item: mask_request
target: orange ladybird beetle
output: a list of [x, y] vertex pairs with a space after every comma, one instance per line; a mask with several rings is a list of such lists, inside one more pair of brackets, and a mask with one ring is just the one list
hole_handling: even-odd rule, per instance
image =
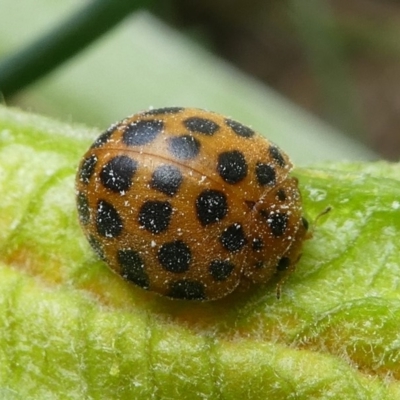
[[242, 280], [254, 282], [267, 282], [276, 273], [282, 271], [291, 272], [300, 256], [302, 244], [307, 237], [307, 221], [303, 218], [301, 198], [296, 178], [289, 176], [292, 165], [287, 155], [276, 146], [251, 129], [231, 119], [215, 113], [193, 108], [170, 107], [147, 111], [131, 116], [112, 126], [97, 139], [83, 157], [76, 177], [77, 209], [83, 230], [95, 252], [114, 270], [127, 280], [143, 288], [171, 298], [194, 300], [213, 300], [221, 298], [235, 290]]

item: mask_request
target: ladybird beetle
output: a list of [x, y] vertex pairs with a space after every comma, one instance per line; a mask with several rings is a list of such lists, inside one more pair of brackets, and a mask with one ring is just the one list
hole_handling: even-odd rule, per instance
[[302, 244], [307, 237], [307, 222], [302, 215], [301, 197], [296, 178], [288, 176], [293, 167], [287, 155], [252, 129], [238, 122], [215, 113], [193, 108], [170, 107], [147, 111], [131, 116], [112, 126], [97, 138], [82, 159], [76, 177], [77, 208], [82, 228], [95, 252], [114, 270], [127, 280], [143, 288], [171, 298], [194, 300], [214, 300], [225, 296], [235, 290], [242, 280], [254, 282], [266, 282], [276, 273], [282, 271], [291, 272], [300, 256]]

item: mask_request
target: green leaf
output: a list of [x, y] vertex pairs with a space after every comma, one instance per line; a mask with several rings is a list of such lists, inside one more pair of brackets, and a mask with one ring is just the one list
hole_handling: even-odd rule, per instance
[[[0, 393], [3, 398], [212, 399], [320, 399], [335, 398], [358, 399], [398, 399], [400, 395], [400, 260], [400, 168], [399, 164], [373, 163], [324, 164], [318, 167], [295, 170], [302, 191], [306, 213], [313, 226], [313, 238], [305, 243], [303, 256], [295, 272], [284, 283], [281, 300], [276, 300], [276, 281], [245, 291], [239, 291], [218, 302], [200, 303], [168, 300], [132, 286], [113, 273], [93, 254], [78, 225], [74, 197], [74, 175], [81, 156], [99, 132], [80, 127], [63, 125], [44, 118], [0, 107], [0, 343]], [[332, 207], [331, 213], [315, 218], [328, 206]]]

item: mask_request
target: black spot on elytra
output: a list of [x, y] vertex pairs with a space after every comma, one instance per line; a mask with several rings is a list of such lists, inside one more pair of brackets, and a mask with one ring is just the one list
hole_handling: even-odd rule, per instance
[[267, 223], [270, 228], [272, 233], [275, 237], [279, 237], [283, 235], [286, 231], [289, 217], [286, 213], [284, 213], [273, 211], [269, 212], [265, 210], [260, 210], [260, 214], [264, 217]]
[[78, 173], [80, 182], [85, 183], [83, 184], [88, 184], [94, 172], [98, 160], [97, 155], [93, 154], [89, 157], [84, 159], [81, 165]]
[[148, 200], [141, 205], [139, 212], [139, 221], [140, 225], [150, 232], [154, 234], [158, 234], [164, 231], [168, 228], [170, 221], [172, 212], [172, 208], [171, 204], [167, 201], [158, 201]]
[[236, 134], [241, 137], [248, 138], [252, 137], [255, 133], [253, 130], [246, 126], [240, 123], [230, 119], [226, 119], [225, 122], [234, 132]]
[[284, 167], [286, 164], [286, 162], [279, 148], [275, 146], [270, 146], [269, 149], [269, 153], [274, 160], [280, 167]]
[[103, 167], [100, 173], [100, 179], [104, 187], [114, 192], [119, 192], [121, 193], [127, 191], [131, 186], [133, 177], [137, 169], [137, 162], [129, 157], [124, 155], [120, 156], [117, 156], [108, 161]]
[[113, 125], [99, 136], [92, 145], [91, 148], [98, 148], [107, 143], [114, 132], [116, 128], [116, 125]]
[[283, 189], [278, 189], [278, 191], [276, 193], [276, 197], [279, 201], [283, 202], [286, 201], [287, 198], [286, 193]]
[[190, 300], [205, 300], [206, 298], [203, 284], [197, 281], [187, 280], [179, 280], [174, 282], [170, 285], [170, 289], [167, 295], [170, 297], [177, 299]]
[[210, 136], [214, 135], [215, 131], [216, 133], [220, 127], [213, 121], [205, 118], [197, 117], [190, 117], [186, 119], [183, 122], [185, 126], [190, 132], [197, 133], [198, 133]]
[[114, 238], [120, 235], [123, 228], [123, 224], [118, 212], [114, 207], [114, 206], [104, 200], [100, 200], [97, 205], [96, 226], [97, 231], [101, 236], [109, 238]]
[[239, 223], [234, 223], [225, 229], [222, 233], [220, 237], [220, 241], [224, 248], [231, 252], [236, 252], [240, 250], [247, 242], [244, 231], [242, 227]]
[[256, 164], [256, 168], [255, 170], [258, 183], [262, 186], [271, 186], [275, 185], [276, 181], [276, 173], [274, 167], [269, 164], [259, 162]]
[[158, 250], [158, 259], [160, 263], [164, 269], [170, 272], [177, 273], [181, 273], [185, 272], [189, 269], [189, 265], [191, 260], [191, 253], [190, 249], [184, 242], [180, 240], [176, 240], [176, 241], [164, 243]]
[[196, 200], [196, 208], [197, 216], [200, 222], [203, 226], [220, 221], [223, 217], [224, 218], [228, 211], [228, 207], [226, 195], [222, 192], [217, 190], [207, 189], [202, 191]]
[[257, 252], [262, 250], [264, 246], [263, 240], [260, 238], [254, 238], [252, 241], [252, 249]]
[[145, 271], [144, 267], [144, 263], [141, 257], [138, 252], [130, 249], [123, 249], [118, 251], [117, 256], [117, 261], [121, 268], [121, 275], [127, 280], [134, 283], [144, 289], [149, 289], [150, 281], [148, 275]]
[[223, 281], [227, 279], [231, 274], [233, 271], [235, 267], [233, 263], [227, 260], [214, 260], [210, 263], [209, 267], [209, 271], [214, 280], [219, 281]]
[[171, 197], [175, 195], [178, 191], [183, 179], [182, 174], [178, 168], [174, 166], [170, 165], [162, 165], [157, 167], [153, 173], [150, 185], [153, 189], [155, 189]]
[[155, 119], [149, 120], [140, 120], [131, 123], [127, 125], [123, 132], [122, 139], [125, 144], [129, 146], [136, 146], [145, 145], [151, 142], [163, 131], [164, 127], [163, 121]]
[[233, 184], [237, 183], [243, 180], [247, 175], [248, 167], [244, 156], [239, 150], [234, 150], [220, 153], [218, 157], [217, 170], [222, 179], [228, 183]]
[[191, 135], [183, 135], [169, 138], [168, 143], [169, 150], [173, 157], [182, 160], [187, 160], [195, 158], [198, 154], [200, 150], [201, 145], [199, 141]]
[[80, 192], [77, 195], [77, 205], [78, 215], [80, 222], [84, 225], [88, 224], [90, 219], [90, 209], [88, 200], [87, 196], [84, 193]]

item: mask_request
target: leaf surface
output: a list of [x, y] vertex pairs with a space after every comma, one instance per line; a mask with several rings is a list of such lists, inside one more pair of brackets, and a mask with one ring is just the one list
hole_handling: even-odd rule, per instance
[[398, 164], [379, 163], [327, 164], [306, 169], [296, 169], [295, 174], [299, 179], [307, 216], [311, 222], [329, 205], [332, 211], [318, 219], [313, 227], [313, 238], [305, 243], [303, 256], [295, 272], [284, 283], [281, 300], [276, 300], [276, 281], [244, 291], [239, 291], [220, 301], [201, 303], [168, 300], [130, 285], [114, 274], [93, 254], [78, 225], [74, 195], [74, 176], [80, 157], [99, 133], [82, 127], [62, 125], [50, 120], [10, 109], [0, 108], [0, 357], [0, 393], [3, 398], [182, 399], [245, 399], [250, 398], [287, 399], [400, 399], [400, 243], [400, 168]]

